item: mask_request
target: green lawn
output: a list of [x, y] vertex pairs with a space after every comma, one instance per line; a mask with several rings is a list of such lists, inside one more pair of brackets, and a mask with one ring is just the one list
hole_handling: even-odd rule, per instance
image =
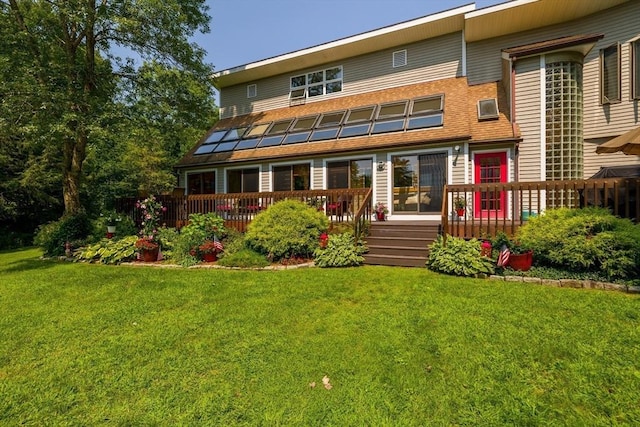
[[[453, 278], [418, 269], [367, 267], [351, 269], [300, 269], [280, 271], [193, 270], [76, 264], [39, 260], [36, 249], [0, 253], [0, 425], [264, 425], [373, 426], [512, 425], [595, 426], [640, 424], [640, 297], [619, 292], [545, 287], [525, 283]], [[322, 387], [325, 374], [333, 388]]]

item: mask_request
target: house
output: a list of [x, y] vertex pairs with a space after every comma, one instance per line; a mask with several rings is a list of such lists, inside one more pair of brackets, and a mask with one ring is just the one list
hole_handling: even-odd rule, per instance
[[[214, 77], [220, 93], [220, 120], [177, 165], [179, 184], [189, 194], [232, 193], [370, 188], [373, 202], [387, 203], [393, 223], [441, 221], [444, 206], [452, 206], [444, 185], [510, 183], [587, 179], [604, 166], [639, 165], [640, 157], [618, 153], [596, 154], [598, 145], [638, 128], [640, 91], [640, 0], [516, 0], [478, 10], [471, 4], [271, 58], [217, 72]], [[512, 196], [503, 191], [481, 191], [470, 194], [467, 217], [512, 219], [518, 214]], [[543, 210], [558, 194], [535, 195], [529, 210]]]

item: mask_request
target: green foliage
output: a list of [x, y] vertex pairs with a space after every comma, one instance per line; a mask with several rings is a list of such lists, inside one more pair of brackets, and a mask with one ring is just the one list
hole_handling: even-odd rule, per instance
[[494, 270], [494, 263], [492, 259], [481, 256], [481, 242], [476, 239], [467, 240], [447, 235], [446, 244], [445, 246], [443, 236], [439, 236], [431, 246], [429, 256], [426, 264], [429, 269], [442, 273], [460, 276], [474, 277], [483, 274], [493, 274]]
[[318, 246], [318, 237], [320, 233], [327, 230], [329, 224], [325, 214], [299, 201], [291, 200], [284, 200], [272, 205], [266, 210], [257, 215], [249, 225], [245, 237], [248, 246], [261, 253], [267, 255], [270, 260], [279, 260], [283, 258], [302, 257], [309, 257]]
[[241, 250], [246, 248], [246, 244], [244, 234], [234, 229], [229, 229], [226, 236], [223, 240], [224, 248], [224, 252], [221, 254], [223, 258], [231, 254], [233, 254]]
[[180, 238], [180, 234], [175, 228], [161, 227], [158, 231], [158, 238], [161, 247], [162, 253], [164, 259], [172, 259], [174, 256], [174, 249], [177, 242]]
[[218, 260], [218, 265], [229, 267], [252, 268], [260, 268], [268, 266], [269, 262], [263, 254], [254, 251], [248, 248], [244, 248], [230, 254], [226, 254]]
[[360, 243], [356, 244], [355, 239], [352, 233], [345, 233], [341, 234], [330, 234], [326, 248], [317, 248], [313, 253], [315, 265], [322, 268], [331, 267], [344, 267], [361, 265], [364, 261], [362, 254], [366, 252], [366, 247]]
[[[120, 239], [127, 236], [135, 235], [138, 231], [133, 220], [127, 216], [123, 215], [118, 215], [119, 220], [116, 223], [116, 231], [112, 239]], [[109, 222], [105, 216], [100, 216], [92, 221], [92, 230], [88, 240], [89, 242], [94, 243], [104, 239], [106, 234], [108, 222]]]
[[608, 211], [600, 208], [571, 209], [563, 208], [548, 210], [545, 214], [530, 219], [527, 224], [518, 230], [517, 239], [534, 250], [534, 258], [538, 264], [565, 268], [574, 271], [601, 271], [608, 279], [622, 279], [638, 277], [640, 270], [640, 226], [633, 224], [630, 220], [617, 218]]
[[116, 239], [103, 239], [97, 243], [80, 249], [74, 253], [75, 260], [79, 261], [100, 262], [104, 264], [117, 264], [135, 259], [136, 251], [135, 242], [139, 239], [134, 235]]
[[227, 231], [224, 225], [224, 219], [212, 212], [204, 214], [193, 213], [189, 215], [188, 224], [181, 228], [180, 233], [183, 235], [192, 237], [200, 240], [200, 244], [206, 240], [211, 240], [215, 237], [222, 238], [226, 235]]
[[65, 254], [65, 245], [67, 241], [75, 248], [82, 246], [91, 232], [91, 222], [86, 214], [80, 213], [81, 214], [65, 216], [61, 219], [44, 225], [39, 228], [34, 239], [34, 243], [42, 248], [46, 256], [60, 256]]

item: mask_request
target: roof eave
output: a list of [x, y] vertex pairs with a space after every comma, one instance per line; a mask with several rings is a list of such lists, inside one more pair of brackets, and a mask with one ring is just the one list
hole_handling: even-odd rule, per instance
[[474, 3], [449, 10], [352, 36], [334, 41], [232, 68], [216, 72], [212, 76], [218, 89], [281, 74], [312, 67], [385, 49], [408, 44], [435, 37], [463, 30], [465, 14], [475, 9]]

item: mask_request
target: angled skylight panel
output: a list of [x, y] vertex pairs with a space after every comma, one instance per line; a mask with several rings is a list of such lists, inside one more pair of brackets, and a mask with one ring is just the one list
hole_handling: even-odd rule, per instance
[[443, 111], [444, 95], [438, 95], [422, 98], [414, 99], [411, 104], [410, 116], [408, 120], [407, 127], [408, 130], [433, 127], [438, 127], [443, 125]]
[[216, 146], [213, 152], [218, 152], [233, 151], [234, 148], [238, 142], [238, 140], [232, 140], [234, 141], [222, 142]]
[[200, 155], [212, 153], [217, 146], [218, 144], [216, 143], [214, 144], [204, 144], [199, 147], [193, 154], [196, 155]]
[[311, 133], [311, 131], [305, 131], [303, 132], [291, 133], [287, 134], [285, 138], [282, 143], [283, 145], [288, 144], [292, 144], [297, 143], [306, 142], [309, 137]]
[[241, 128], [236, 128], [230, 129], [226, 135], [220, 140], [223, 141], [230, 141], [234, 140], [236, 141], [240, 139], [246, 131], [249, 128], [245, 127], [239, 127]]
[[267, 147], [276, 146], [281, 144], [284, 138], [284, 134], [280, 134], [280, 135], [269, 136], [265, 136], [262, 140], [259, 145], [260, 148]]
[[263, 123], [261, 124], [257, 124], [252, 127], [242, 136], [245, 138], [257, 138], [263, 135], [270, 125], [272, 123]]
[[204, 144], [210, 144], [218, 142], [223, 138], [228, 131], [228, 129], [223, 129], [225, 130], [219, 130], [215, 131], [210, 135], [209, 135], [203, 143]]
[[360, 108], [350, 110], [347, 115], [345, 122], [345, 124], [350, 124], [365, 121], [371, 121], [373, 117], [375, 110], [376, 106], [370, 106], [366, 107]]
[[239, 150], [256, 148], [260, 140], [259, 136], [255, 138], [249, 138], [241, 140], [234, 149], [235, 150]]
[[402, 102], [397, 102], [385, 104], [381, 105], [378, 112], [377, 119], [383, 119], [395, 117], [405, 116], [407, 108], [408, 101], [400, 101]]
[[349, 125], [345, 125], [341, 128], [340, 135], [339, 133], [340, 138], [353, 137], [358, 136], [367, 135], [371, 126], [371, 122], [365, 122], [357, 124]]
[[340, 128], [338, 127], [333, 127], [331, 128], [318, 128], [314, 130], [309, 140], [310, 142], [331, 139], [336, 139]]
[[287, 131], [293, 121], [293, 119], [285, 119], [287, 120], [283, 120], [275, 122], [272, 125], [266, 133], [266, 135], [274, 135], [284, 133]]
[[290, 132], [294, 132], [303, 131], [309, 130], [313, 128], [318, 116], [314, 115], [315, 116], [303, 117], [296, 120], [295, 124], [291, 127]]
[[376, 121], [373, 126], [371, 133], [374, 134], [392, 132], [400, 131], [404, 130], [404, 124], [405, 120], [403, 116], [402, 118], [398, 119], [393, 119], [380, 121]]
[[339, 126], [341, 123], [345, 115], [345, 111], [341, 111], [337, 112], [323, 114], [318, 123], [317, 127], [322, 127]]

